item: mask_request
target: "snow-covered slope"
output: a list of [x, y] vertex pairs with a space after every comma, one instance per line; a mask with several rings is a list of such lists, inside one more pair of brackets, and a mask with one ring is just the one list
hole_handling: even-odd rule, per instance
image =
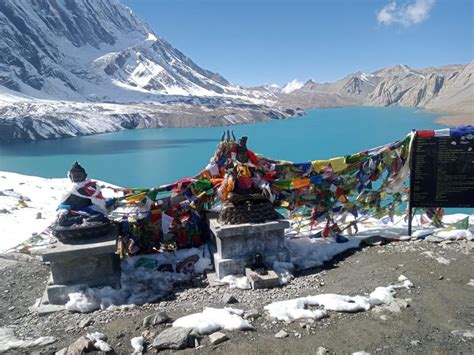
[[231, 84], [218, 74], [202, 68], [154, 32], [128, 8], [120, 4], [118, 0], [0, 0], [0, 142], [43, 139], [92, 134], [141, 127], [186, 127], [233, 124], [287, 117], [287, 113], [279, 109], [275, 98], [271, 93], [245, 89]]
[[0, 85], [34, 97], [54, 99], [78, 99], [128, 101], [153, 97], [153, 95], [188, 95], [207, 96], [227, 94], [232, 95], [246, 95], [245, 91], [230, 84], [219, 74], [203, 69], [155, 33], [128, 8], [122, 5], [116, 0], [1, 0], [0, 5]]

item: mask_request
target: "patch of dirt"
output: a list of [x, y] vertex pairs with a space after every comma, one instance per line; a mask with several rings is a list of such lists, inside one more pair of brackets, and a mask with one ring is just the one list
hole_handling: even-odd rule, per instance
[[[452, 334], [455, 330], [474, 330], [474, 287], [467, 285], [472, 277], [474, 242], [462, 241], [437, 244], [420, 241], [410, 241], [363, 248], [344, 254], [323, 267], [302, 272], [286, 286], [268, 290], [241, 290], [224, 287], [210, 287], [204, 277], [196, 277], [192, 282], [175, 287], [173, 294], [159, 302], [117, 311], [98, 311], [88, 314], [71, 313], [64, 311], [41, 317], [27, 310], [43, 292], [48, 278], [48, 267], [38, 262], [0, 262], [0, 300], [0, 326], [14, 327], [17, 337], [55, 336], [58, 342], [41, 350], [45, 353], [52, 353], [68, 345], [87, 332], [100, 331], [108, 336], [108, 341], [117, 354], [132, 353], [130, 339], [143, 334], [148, 344], [170, 323], [147, 328], [142, 326], [143, 318], [158, 311], [165, 311], [173, 319], [202, 310], [206, 306], [223, 307], [222, 299], [225, 293], [233, 295], [240, 302], [229, 306], [246, 310], [256, 308], [262, 316], [251, 322], [257, 330], [228, 332], [229, 340], [216, 346], [209, 345], [207, 336], [202, 338], [200, 348], [182, 351], [186, 353], [267, 354], [291, 354], [314, 353], [321, 345], [333, 353], [350, 353], [358, 351], [393, 354], [420, 353], [474, 353], [474, 339]], [[416, 285], [411, 289], [399, 289], [395, 298], [407, 300], [409, 306], [396, 313], [387, 311], [379, 312], [374, 310], [352, 314], [329, 312], [329, 317], [308, 325], [298, 321], [288, 324], [270, 319], [262, 308], [267, 304], [276, 301], [323, 293], [338, 293], [350, 295], [368, 294], [378, 286], [386, 286], [397, 281], [402, 273]], [[448, 265], [439, 263], [436, 259], [427, 256], [426, 251], [450, 261]], [[90, 317], [94, 323], [83, 329], [79, 327], [79, 322]], [[277, 339], [273, 336], [282, 329], [290, 335], [286, 339]]]

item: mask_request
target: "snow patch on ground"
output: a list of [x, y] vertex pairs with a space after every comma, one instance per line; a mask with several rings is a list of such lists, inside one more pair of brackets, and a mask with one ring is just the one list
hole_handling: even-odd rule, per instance
[[244, 330], [253, 329], [252, 325], [241, 317], [244, 314], [242, 310], [231, 308], [217, 309], [208, 307], [203, 310], [203, 312], [189, 315], [180, 318], [173, 322], [173, 327], [194, 328], [200, 335], [209, 334], [222, 329], [230, 331], [239, 330]]
[[[334, 294], [323, 294], [276, 302], [268, 305], [263, 308], [269, 312], [270, 317], [282, 321], [290, 322], [295, 320], [308, 318], [317, 320], [327, 316], [327, 311], [346, 312], [352, 312], [367, 311], [376, 306], [384, 305], [388, 305], [394, 302], [394, 296], [397, 288], [410, 288], [414, 286], [405, 276], [401, 275], [399, 279], [402, 283], [385, 287], [377, 287], [368, 297], [359, 295], [353, 296]], [[316, 310], [315, 307], [321, 307]], [[309, 309], [310, 305], [313, 309]]]
[[41, 337], [34, 339], [21, 340], [15, 336], [13, 329], [9, 328], [0, 328], [0, 353], [6, 352], [10, 350], [17, 349], [25, 349], [37, 346], [44, 346], [55, 342], [57, 340], [53, 337]]
[[93, 332], [95, 333], [89, 333], [85, 336], [89, 339], [94, 342], [94, 345], [96, 349], [104, 352], [108, 352], [112, 350], [111, 346], [105, 341], [107, 339], [105, 335], [103, 333], [97, 332]]
[[[52, 179], [30, 176], [7, 172], [0, 172], [0, 253], [4, 252], [14, 247], [30, 238], [35, 234], [39, 234], [46, 230], [56, 218], [56, 209], [60, 202], [61, 197], [73, 186], [69, 179]], [[103, 189], [103, 193], [104, 197], [112, 197], [114, 194], [111, 189]], [[28, 207], [23, 207], [18, 204], [21, 197]], [[50, 241], [47, 239], [35, 247], [45, 246]], [[102, 185], [103, 181], [98, 183]]]
[[133, 354], [142, 354], [142, 353], [144, 349], [144, 337], [142, 336], [138, 336], [140, 337], [135, 337], [131, 339], [131, 344], [134, 350]]
[[326, 262], [332, 259], [337, 255], [351, 249], [358, 248], [360, 241], [359, 239], [349, 237], [347, 242], [338, 244], [334, 238], [319, 238], [301, 237], [299, 238], [289, 238], [285, 240], [285, 247], [289, 250], [292, 263], [299, 267], [301, 269], [306, 269], [318, 266], [321, 266]]
[[233, 275], [227, 275], [218, 281], [229, 284], [230, 289], [231, 288], [246, 289], [250, 289], [251, 287], [249, 282], [246, 276], [241, 276], [241, 277]]

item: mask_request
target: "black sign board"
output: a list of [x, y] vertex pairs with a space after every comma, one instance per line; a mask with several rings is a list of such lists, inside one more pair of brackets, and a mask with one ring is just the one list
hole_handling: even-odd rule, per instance
[[412, 149], [412, 154], [410, 188], [410, 207], [474, 207], [474, 135], [470, 134], [453, 138], [449, 136], [434, 136], [427, 134], [416, 134]]

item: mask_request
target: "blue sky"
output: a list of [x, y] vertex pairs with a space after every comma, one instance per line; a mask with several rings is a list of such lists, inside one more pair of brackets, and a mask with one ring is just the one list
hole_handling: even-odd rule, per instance
[[349, 73], [360, 70], [368, 72], [399, 63], [415, 67], [456, 63], [466, 63], [474, 59], [474, 48], [473, 0], [256, 0], [120, 0], [150, 25], [154, 31], [206, 69], [218, 72], [231, 82], [247, 86], [268, 83], [282, 84], [294, 79], [305, 80], [311, 78], [319, 82], [336, 80]]

